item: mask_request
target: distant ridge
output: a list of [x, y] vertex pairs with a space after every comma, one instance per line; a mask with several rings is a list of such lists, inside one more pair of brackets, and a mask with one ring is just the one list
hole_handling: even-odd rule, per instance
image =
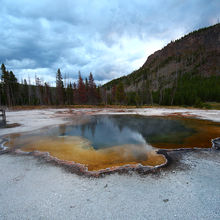
[[[220, 85], [214, 84], [220, 79], [220, 24], [218, 24], [191, 32], [187, 35], [175, 41], [170, 43], [162, 49], [157, 51], [148, 57], [148, 58], [141, 68], [128, 75], [113, 80], [104, 85], [104, 86], [110, 94], [113, 87], [123, 84], [127, 97], [128, 104], [137, 104], [137, 100], [142, 104], [150, 104], [155, 103], [169, 105], [192, 105], [197, 102], [206, 101], [220, 101]], [[189, 95], [193, 96], [192, 100], [188, 100], [185, 98]], [[203, 95], [206, 91], [209, 95]]]

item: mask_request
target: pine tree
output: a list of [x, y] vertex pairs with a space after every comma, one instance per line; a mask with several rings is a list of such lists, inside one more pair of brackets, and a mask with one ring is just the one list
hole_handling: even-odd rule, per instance
[[44, 104], [49, 105], [51, 105], [52, 104], [51, 99], [51, 92], [49, 84], [45, 82], [44, 85]]
[[81, 104], [85, 104], [87, 102], [86, 91], [85, 85], [81, 76], [81, 74], [79, 71], [78, 86], [78, 103]]
[[72, 105], [73, 103], [73, 88], [71, 82], [67, 85], [66, 95], [67, 103], [68, 105]]
[[10, 94], [12, 105], [15, 105], [19, 102], [17, 102], [18, 92], [18, 84], [17, 79], [12, 71], [10, 71], [9, 74], [9, 86]]
[[5, 65], [3, 63], [1, 66], [2, 73], [1, 78], [3, 86], [3, 91], [4, 95], [3, 95], [5, 98], [5, 103], [6, 105], [11, 106], [12, 104], [11, 100], [9, 82], [10, 84], [9, 79], [9, 73], [6, 69]]
[[120, 82], [116, 89], [116, 99], [119, 104], [123, 104], [125, 99], [125, 97], [124, 86], [122, 82]]
[[115, 84], [112, 88], [111, 93], [111, 102], [114, 103], [116, 102], [116, 92], [117, 88]]
[[3, 103], [3, 94], [2, 83], [0, 81], [0, 107]]
[[93, 76], [91, 72], [90, 71], [89, 80], [88, 87], [88, 91], [89, 103], [92, 104], [96, 104], [97, 102], [97, 97], [96, 84], [95, 84]]
[[75, 81], [73, 84], [73, 104], [77, 104], [78, 99], [77, 98], [77, 87]]
[[23, 85], [19, 88], [21, 88], [21, 104], [22, 104], [26, 105], [29, 104], [29, 91], [26, 79], [24, 79]]
[[101, 100], [103, 104], [107, 105], [108, 101], [108, 98], [106, 88], [102, 87], [101, 89], [100, 87], [101, 96]]
[[89, 85], [87, 77], [85, 79], [85, 83], [86, 95], [86, 99], [88, 103], [89, 100]]
[[36, 90], [37, 104], [41, 104], [40, 105], [44, 104], [43, 101], [43, 95], [44, 91], [41, 79], [35, 75], [35, 80]]
[[63, 105], [64, 103], [64, 91], [65, 93], [64, 87], [62, 75], [60, 69], [58, 69], [56, 76], [56, 103], [59, 104]]
[[100, 86], [98, 86], [95, 93], [96, 97], [95, 95], [96, 101], [95, 105], [96, 104], [100, 104], [102, 102], [101, 93], [100, 89], [101, 91]]

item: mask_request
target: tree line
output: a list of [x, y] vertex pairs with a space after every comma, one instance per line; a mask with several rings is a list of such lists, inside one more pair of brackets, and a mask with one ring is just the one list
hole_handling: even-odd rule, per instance
[[43, 82], [39, 77], [35, 76], [35, 85], [31, 84], [30, 80], [24, 79], [20, 83], [13, 72], [7, 70], [4, 64], [2, 63], [0, 77], [1, 75], [0, 88], [0, 106], [33, 105], [93, 105], [120, 104], [125, 104], [125, 94], [123, 85], [115, 86], [112, 90], [112, 94], [108, 94], [105, 88], [101, 86], [97, 86], [93, 77], [93, 73], [90, 73], [88, 78], [83, 79], [81, 74], [79, 71], [77, 82], [68, 82], [67, 85], [64, 85], [63, 77], [60, 69], [57, 70], [56, 77], [56, 87], [50, 86], [48, 82]]
[[19, 83], [13, 72], [7, 70], [4, 64], [2, 64], [1, 67], [0, 98], [0, 105], [12, 106], [19, 105], [64, 105], [83, 104], [87, 104], [96, 105], [102, 103], [101, 94], [101, 88], [95, 84], [95, 82], [92, 73], [89, 74], [89, 78], [84, 80], [83, 79], [79, 71], [78, 81], [73, 83], [71, 82], [67, 83], [65, 88], [62, 75], [60, 69], [57, 70], [56, 77], [56, 87], [51, 87], [48, 83], [44, 82], [39, 78], [35, 75], [35, 85], [33, 85], [25, 79]]
[[[204, 103], [207, 102], [220, 102], [220, 76], [212, 75], [214, 76], [207, 77], [203, 77], [199, 75], [193, 75], [189, 73], [187, 73], [182, 76], [178, 78], [177, 83], [173, 88], [167, 88], [163, 90], [162, 99], [160, 104], [163, 105], [171, 105], [171, 103], [174, 105], [184, 106], [206, 107]], [[153, 93], [153, 95], [155, 102], [159, 103], [160, 96], [159, 91]], [[170, 99], [173, 97], [173, 100]]]
[[70, 82], [64, 85], [62, 73], [60, 69], [57, 70], [56, 77], [56, 86], [54, 87], [50, 86], [49, 83], [44, 82], [37, 77], [35, 77], [35, 86], [25, 79], [19, 82], [12, 71], [7, 70], [4, 64], [1, 64], [1, 71], [0, 94], [0, 105], [10, 106], [21, 105], [103, 105], [114, 105], [114, 104], [139, 106], [152, 104], [167, 105], [183, 105], [203, 107], [202, 103], [204, 102], [211, 101], [220, 102], [220, 76], [214, 76], [206, 78], [197, 75], [193, 76], [187, 73], [178, 78], [173, 88], [168, 88], [156, 91], [150, 91], [148, 81], [143, 81], [143, 85], [136, 91], [125, 91], [124, 84], [121, 80], [116, 84], [112, 85], [108, 88], [105, 86], [97, 86], [93, 77], [92, 73], [90, 73], [88, 78], [83, 79], [79, 71], [77, 82]]

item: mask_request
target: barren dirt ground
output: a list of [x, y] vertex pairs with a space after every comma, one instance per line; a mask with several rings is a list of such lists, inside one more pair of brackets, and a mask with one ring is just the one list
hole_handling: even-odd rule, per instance
[[78, 176], [67, 172], [62, 168], [51, 165], [30, 156], [0, 155], [0, 219], [162, 219], [193, 219], [216, 220], [220, 219], [220, 177], [219, 173], [220, 167], [220, 151], [206, 151], [198, 153], [185, 153], [175, 167], [163, 170], [160, 173], [147, 175], [142, 177], [136, 174], [128, 175], [122, 175], [114, 174], [103, 178], [93, 179]]

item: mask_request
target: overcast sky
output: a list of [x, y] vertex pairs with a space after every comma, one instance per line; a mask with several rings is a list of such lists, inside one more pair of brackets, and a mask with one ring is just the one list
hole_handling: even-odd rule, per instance
[[35, 75], [52, 84], [54, 83], [57, 69], [61, 68], [61, 73], [72, 80], [77, 79], [79, 69], [84, 77], [92, 72], [97, 83], [102, 83], [129, 73], [143, 65], [148, 56], [155, 51], [160, 49], [172, 40], [174, 40], [198, 28], [215, 24], [220, 18], [220, 0], [0, 0], [0, 63], [4, 62], [7, 69], [13, 70], [18, 79], [30, 77], [33, 80]]

